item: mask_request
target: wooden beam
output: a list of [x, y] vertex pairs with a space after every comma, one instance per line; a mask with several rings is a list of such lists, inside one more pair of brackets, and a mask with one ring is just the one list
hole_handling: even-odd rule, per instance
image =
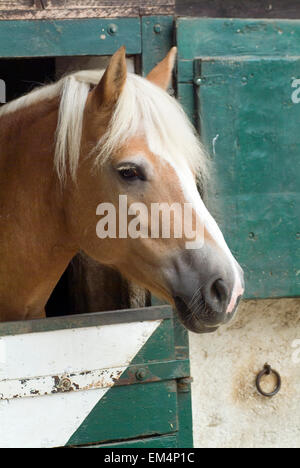
[[180, 16], [207, 17], [232, 18], [269, 18], [296, 19], [300, 18], [300, 5], [299, 0], [220, 0], [176, 0], [176, 14]]
[[127, 18], [114, 18], [113, 23], [117, 26], [117, 30], [115, 34], [109, 34], [109, 27], [112, 21], [107, 18], [92, 18], [69, 21], [59, 20], [52, 21], [50, 20], [38, 22], [36, 21], [5, 21], [0, 22], [0, 58], [21, 57], [46, 57], [69, 56], [102, 55], [111, 55], [122, 45], [126, 46], [127, 53], [133, 55], [140, 54], [142, 50], [141, 39], [141, 22], [140, 18]]
[[174, 14], [175, 8], [175, 0], [131, 0], [126, 2], [119, 0], [91, 0], [87, 1], [81, 0], [72, 0], [67, 2], [60, 0], [13, 0], [11, 3], [6, 0], [0, 0], [0, 19], [6, 19], [10, 20], [19, 19], [70, 19], [93, 18], [130, 17], [153, 15], [167, 15]]

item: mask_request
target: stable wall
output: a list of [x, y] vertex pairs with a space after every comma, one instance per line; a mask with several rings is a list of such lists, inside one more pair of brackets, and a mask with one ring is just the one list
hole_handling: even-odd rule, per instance
[[[242, 302], [235, 320], [212, 335], [200, 335], [190, 334], [190, 347], [192, 374], [194, 381], [192, 387], [194, 437], [195, 447], [217, 447], [260, 448], [293, 447], [300, 447], [300, 351], [300, 310], [300, 299], [293, 299], [251, 300]], [[256, 376], [266, 362], [279, 372], [282, 378], [282, 388], [276, 396], [269, 398], [259, 395], [255, 386]], [[264, 384], [267, 391], [271, 390], [272, 378], [268, 377]]]

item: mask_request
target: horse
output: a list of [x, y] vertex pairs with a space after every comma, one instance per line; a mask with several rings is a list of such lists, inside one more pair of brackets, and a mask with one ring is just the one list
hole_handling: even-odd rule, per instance
[[[195, 130], [177, 100], [167, 92], [176, 59], [176, 47], [172, 48], [167, 55], [145, 78], [126, 70], [126, 51], [123, 46], [112, 57], [106, 70], [81, 71], [64, 77], [56, 83], [44, 86], [0, 108], [0, 321], [12, 321], [44, 318], [47, 300], [65, 269], [75, 255], [81, 251], [103, 265], [114, 268], [128, 279], [147, 289], [173, 306], [184, 326], [195, 333], [206, 333], [214, 331], [233, 317], [244, 290], [243, 272], [228, 247], [216, 222], [207, 210], [199, 191], [199, 184], [204, 185], [210, 171], [204, 149]], [[191, 206], [192, 223], [195, 228], [193, 236], [136, 236], [120, 235], [120, 226], [113, 235], [99, 236], [96, 231], [99, 223], [99, 205], [113, 205], [118, 218], [123, 216], [119, 201], [121, 196], [125, 197], [130, 206], [141, 205], [149, 209], [147, 217], [151, 217], [151, 206], [164, 202], [168, 205]], [[133, 212], [129, 212], [127, 223], [131, 222]], [[194, 243], [194, 248], [186, 247]]]

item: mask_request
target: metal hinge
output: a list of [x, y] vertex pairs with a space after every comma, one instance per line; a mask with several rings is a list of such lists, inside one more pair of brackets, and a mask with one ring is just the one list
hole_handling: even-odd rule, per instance
[[189, 377], [185, 377], [183, 378], [177, 379], [177, 389], [179, 393], [187, 393], [191, 391], [191, 384], [193, 381], [193, 379], [190, 375]]

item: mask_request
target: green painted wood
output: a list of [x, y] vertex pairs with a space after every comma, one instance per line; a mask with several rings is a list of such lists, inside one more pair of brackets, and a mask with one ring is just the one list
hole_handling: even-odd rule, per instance
[[177, 43], [179, 47], [178, 57], [180, 62], [184, 62], [179, 67], [180, 74], [179, 81], [182, 81], [183, 71], [186, 66], [190, 70], [185, 72], [185, 82], [188, 78], [192, 81], [192, 68], [188, 61], [192, 61], [198, 57], [235, 56], [233, 55], [245, 56], [249, 55], [264, 56], [268, 55], [277, 56], [291, 56], [300, 54], [300, 22], [297, 20], [272, 20], [205, 18], [178, 18], [176, 25]]
[[192, 385], [188, 384], [186, 392], [178, 391], [178, 420], [179, 430], [177, 435], [178, 447], [183, 448], [189, 448], [193, 447], [193, 436], [192, 417], [191, 419], [192, 411], [191, 390], [191, 386]]
[[192, 83], [194, 78], [193, 63], [195, 58], [199, 57], [236, 56], [234, 55], [245, 56], [249, 55], [262, 56], [270, 55], [275, 56], [287, 56], [300, 55], [300, 22], [295, 20], [239, 19], [208, 18], [178, 18], [176, 24], [176, 30], [178, 49], [178, 83]]
[[[172, 434], [172, 444], [176, 440], [176, 444], [192, 447], [192, 420], [190, 387], [187, 393], [181, 394], [178, 390], [177, 380], [189, 376], [190, 370], [188, 352], [187, 334], [175, 319], [175, 327], [172, 320], [166, 318], [151, 336], [112, 389], [101, 399], [67, 444], [75, 446], [94, 443], [102, 444], [107, 442], [130, 446], [130, 440], [127, 445], [126, 439], [149, 436], [156, 434]], [[138, 381], [137, 372], [142, 369], [146, 373], [143, 381]], [[169, 355], [176, 355], [176, 359], [168, 360]], [[175, 345], [180, 345], [179, 354]]]
[[[229, 245], [244, 267], [246, 275], [246, 297], [253, 298], [299, 296], [299, 239], [300, 235], [299, 212], [299, 159], [297, 155], [299, 107], [291, 102], [292, 78], [300, 78], [299, 60], [300, 54], [300, 22], [292, 20], [278, 20], [195, 18], [178, 18], [176, 25], [177, 41], [179, 50], [178, 73], [178, 97], [194, 124], [198, 126], [210, 154], [215, 154], [216, 170], [216, 181], [210, 208], [221, 226]], [[202, 79], [200, 87], [196, 85], [198, 77]]]
[[174, 321], [172, 316], [172, 319], [167, 319], [163, 320], [159, 327], [155, 331], [151, 336], [146, 343], [135, 357], [131, 363], [131, 365], [137, 365], [151, 363], [155, 362], [170, 361], [175, 359], [174, 336]]
[[178, 97], [179, 102], [180, 102], [191, 121], [192, 121], [195, 125], [197, 116], [196, 109], [195, 92], [193, 84], [187, 83], [178, 83], [177, 85]]
[[[0, 57], [21, 57], [64, 56], [97, 55], [111, 55], [122, 45], [126, 46], [128, 54], [141, 54], [141, 23], [139, 18], [113, 18], [111, 19], [95, 19], [61, 20], [51, 21], [47, 20], [31, 21], [0, 21]], [[114, 34], [109, 32], [111, 24], [114, 24], [117, 29]]]
[[[145, 363], [138, 365], [130, 365], [115, 384], [115, 386], [137, 384], [143, 384], [149, 382], [156, 382], [164, 380], [174, 380], [189, 376], [190, 369], [189, 364], [189, 359], [176, 359], [178, 360], [168, 361], [167, 360], [160, 362], [149, 363]], [[141, 380], [139, 379], [138, 374], [141, 370], [143, 370], [145, 377]]]
[[148, 74], [157, 63], [162, 60], [174, 44], [173, 33], [174, 35], [174, 18], [171, 16], [148, 16], [142, 18], [142, 73], [144, 76]]
[[[174, 316], [174, 333], [175, 351], [175, 355], [176, 359], [183, 360], [183, 362], [187, 359], [189, 359], [189, 335], [187, 329], [184, 327], [176, 316], [175, 318]], [[184, 375], [181, 376], [187, 376], [191, 374], [189, 372]]]
[[299, 126], [300, 114], [300, 104], [293, 104], [291, 97], [293, 92], [292, 83], [295, 78], [300, 78], [300, 58], [262, 58], [229, 57], [217, 59], [207, 59], [197, 62], [196, 72], [201, 74], [201, 84], [198, 88], [198, 100], [202, 139], [214, 158], [216, 166], [216, 178], [214, 194], [222, 214], [220, 222], [229, 245], [244, 268], [246, 276], [246, 297], [253, 298], [296, 296], [300, 294], [300, 271], [299, 267], [300, 251], [300, 160], [299, 156], [300, 140]]
[[0, 323], [0, 336], [12, 335], [30, 333], [35, 333], [47, 331], [52, 331], [75, 328], [83, 328], [104, 325], [128, 323], [137, 321], [158, 320], [168, 319], [173, 317], [173, 312], [171, 307], [167, 305], [148, 307], [138, 309], [133, 309], [113, 311], [109, 311], [77, 315], [25, 321], [11, 322]]
[[165, 434], [174, 432], [178, 430], [177, 409], [177, 388], [176, 381], [166, 381], [136, 385], [122, 386], [113, 388], [102, 398], [76, 432], [72, 436], [67, 445], [82, 445], [107, 441], [124, 440], [131, 438], [143, 437], [158, 434]]
[[176, 435], [172, 435], [168, 436], [164, 436], [144, 438], [109, 444], [100, 445], [83, 447], [84, 448], [109, 448], [113, 449], [116, 448], [144, 448], [151, 449], [156, 448], [154, 449], [163, 448], [178, 448], [178, 443]]

